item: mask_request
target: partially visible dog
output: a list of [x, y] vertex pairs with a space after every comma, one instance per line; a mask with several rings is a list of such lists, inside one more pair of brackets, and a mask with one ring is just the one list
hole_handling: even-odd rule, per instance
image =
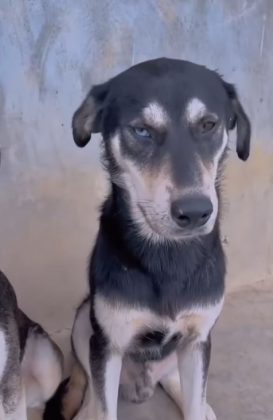
[[52, 409], [50, 419], [81, 420], [117, 420], [118, 390], [132, 401], [141, 402], [151, 396], [158, 382], [180, 407], [185, 420], [215, 420], [215, 414], [206, 401], [206, 392], [211, 343], [210, 335], [222, 309], [224, 294], [225, 260], [221, 242], [219, 225], [220, 179], [228, 147], [228, 132], [237, 127], [237, 154], [242, 161], [248, 158], [250, 147], [250, 124], [233, 86], [225, 82], [217, 73], [195, 64], [180, 60], [158, 59], [136, 65], [105, 83], [94, 87], [73, 117], [73, 133], [76, 144], [81, 147], [87, 145], [92, 133], [101, 132], [103, 137], [104, 159], [111, 186], [109, 195], [102, 207], [99, 230], [89, 269], [90, 297], [84, 301], [77, 312], [72, 335], [72, 342], [76, 363], [70, 380], [64, 384], [47, 407]]
[[27, 407], [36, 407], [43, 408], [45, 403], [52, 397], [60, 383], [62, 378], [63, 362], [62, 352], [40, 325], [32, 321], [22, 312], [18, 306], [15, 292], [11, 284], [4, 274], [0, 270], [0, 420], [27, 420]]

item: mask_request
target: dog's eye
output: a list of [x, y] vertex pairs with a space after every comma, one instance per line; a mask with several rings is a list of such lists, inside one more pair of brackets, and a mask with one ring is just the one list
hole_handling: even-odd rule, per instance
[[217, 124], [217, 121], [211, 118], [203, 118], [199, 123], [199, 129], [202, 134], [205, 134], [210, 132], [213, 131]]
[[147, 129], [143, 127], [132, 127], [132, 129], [135, 135], [138, 137], [145, 139], [150, 139], [152, 136], [148, 129]]

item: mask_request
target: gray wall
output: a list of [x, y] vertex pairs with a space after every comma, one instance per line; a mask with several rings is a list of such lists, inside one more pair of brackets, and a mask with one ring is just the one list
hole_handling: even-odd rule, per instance
[[205, 64], [220, 71], [227, 80], [236, 84], [253, 123], [253, 145], [251, 158], [246, 165], [238, 161], [232, 151], [224, 184], [225, 208], [225, 222], [223, 233], [229, 258], [229, 287], [233, 288], [270, 276], [273, 268], [273, 144], [272, 140], [273, 80], [273, 2], [269, 0], [112, 0], [2, 0], [0, 4], [0, 124], [2, 159], [0, 171], [0, 265], [20, 289], [20, 299], [31, 314], [34, 302], [47, 310], [65, 317], [71, 305], [71, 293], [76, 303], [83, 289], [87, 259], [96, 228], [97, 206], [103, 195], [105, 183], [99, 164], [99, 140], [95, 139], [86, 149], [80, 150], [73, 144], [70, 127], [72, 114], [92, 83], [102, 81], [133, 64], [146, 59], [161, 56], [179, 57]]

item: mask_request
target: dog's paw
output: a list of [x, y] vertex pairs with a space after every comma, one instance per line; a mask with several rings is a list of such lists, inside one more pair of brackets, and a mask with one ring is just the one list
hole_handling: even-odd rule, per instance
[[129, 401], [133, 403], [142, 403], [146, 401], [152, 397], [154, 393], [154, 387], [141, 384], [139, 384], [137, 380], [135, 384], [126, 384], [128, 385], [122, 384], [120, 387], [120, 395], [124, 400]]
[[217, 420], [216, 416], [213, 410], [209, 404], [207, 404], [206, 407], [206, 420]]
[[154, 394], [155, 389], [154, 384], [150, 381], [140, 377], [136, 382], [136, 387], [137, 397], [138, 397], [136, 401], [134, 402], [138, 402], [140, 403], [145, 401], [151, 398]]
[[122, 398], [128, 401], [135, 403], [142, 403], [146, 401], [151, 398], [154, 394], [155, 389], [155, 385], [153, 383], [149, 374], [150, 373], [146, 371], [141, 373], [137, 379], [133, 383], [121, 384], [119, 392]]

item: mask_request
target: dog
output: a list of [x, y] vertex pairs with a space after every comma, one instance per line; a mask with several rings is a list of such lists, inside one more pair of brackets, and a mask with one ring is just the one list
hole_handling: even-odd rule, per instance
[[82, 303], [77, 312], [72, 333], [72, 345], [75, 361], [72, 374], [51, 402], [51, 419], [102, 420], [117, 420], [117, 408], [118, 394], [132, 401], [141, 402], [152, 396], [156, 385], [160, 384], [180, 408], [185, 420], [216, 420], [216, 415], [206, 400], [206, 390], [211, 348], [211, 332], [222, 310], [224, 299], [226, 264], [220, 236], [220, 220], [221, 206], [220, 191], [221, 177], [229, 147], [229, 132], [236, 128], [236, 148], [239, 159], [246, 161], [250, 153], [251, 125], [234, 86], [224, 81], [218, 73], [196, 64], [181, 60], [162, 58], [137, 64], [106, 82], [93, 87], [73, 117], [73, 137], [79, 147], [87, 146], [92, 133], [101, 133], [103, 140], [103, 161], [109, 176], [110, 191], [101, 209], [99, 230], [91, 257], [89, 269], [90, 296]]
[[62, 379], [63, 363], [63, 357], [61, 351], [41, 326], [30, 319], [18, 307], [16, 295], [12, 286], [6, 276], [0, 270], [0, 420], [27, 420], [27, 407], [36, 407], [43, 408], [45, 404], [54, 394]]

